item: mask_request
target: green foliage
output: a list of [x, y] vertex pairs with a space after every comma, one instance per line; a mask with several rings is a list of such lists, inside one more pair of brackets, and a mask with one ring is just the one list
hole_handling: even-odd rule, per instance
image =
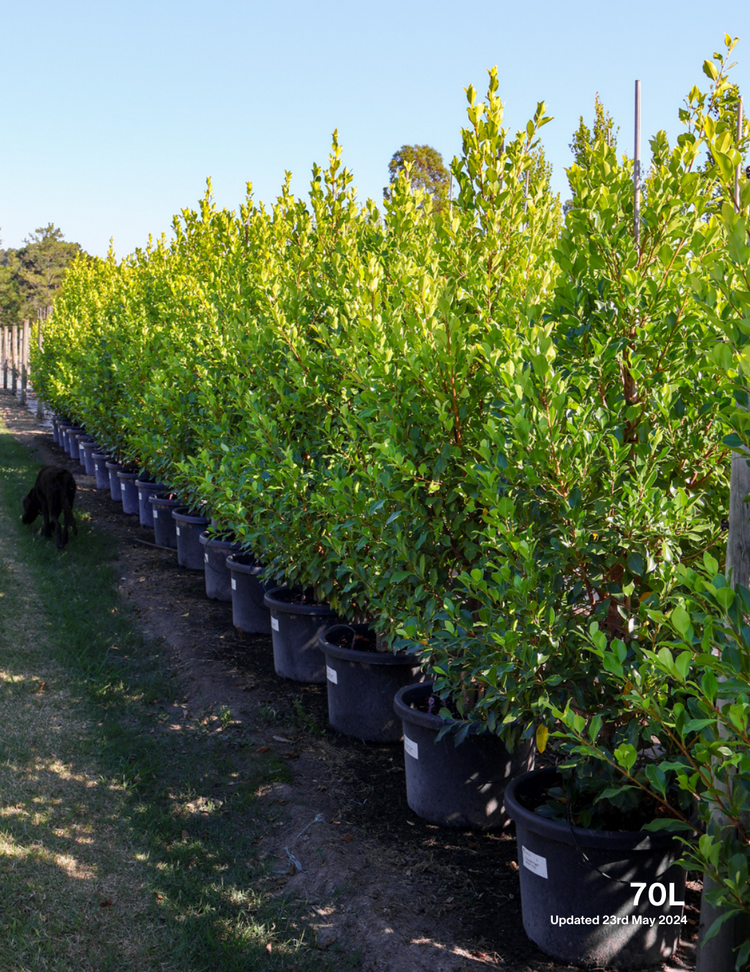
[[619, 128], [615, 128], [613, 118], [606, 112], [597, 92], [595, 96], [593, 129], [591, 129], [586, 125], [582, 115], [579, 120], [579, 126], [574, 133], [569, 147], [574, 156], [574, 164], [581, 167], [587, 167], [591, 163], [593, 151], [598, 143], [604, 143], [615, 151], [617, 146], [617, 135]]

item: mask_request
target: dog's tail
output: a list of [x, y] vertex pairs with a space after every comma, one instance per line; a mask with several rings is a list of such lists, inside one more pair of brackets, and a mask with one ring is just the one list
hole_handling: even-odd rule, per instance
[[76, 486], [75, 482], [70, 482], [62, 492], [62, 502], [61, 502], [65, 525], [65, 538], [67, 541], [67, 530], [69, 526], [75, 535], [77, 535], [77, 527], [72, 509], [72, 504], [74, 500], [76, 491]]

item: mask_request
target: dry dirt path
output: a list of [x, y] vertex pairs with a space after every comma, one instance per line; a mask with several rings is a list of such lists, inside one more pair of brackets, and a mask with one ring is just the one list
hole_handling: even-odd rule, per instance
[[[219, 734], [240, 727], [251, 731], [258, 750], [267, 748], [288, 766], [291, 782], [267, 786], [261, 794], [277, 819], [262, 841], [260, 852], [274, 866], [273, 893], [294, 895], [305, 904], [305, 923], [314, 930], [318, 949], [340, 948], [347, 953], [359, 952], [362, 969], [390, 972], [474, 972], [490, 967], [515, 972], [570, 972], [541, 954], [525, 937], [521, 920], [515, 843], [509, 835], [444, 830], [419, 820], [405, 804], [402, 747], [370, 746], [327, 729], [325, 686], [300, 687], [275, 677], [269, 637], [241, 637], [232, 626], [230, 606], [207, 600], [201, 575], [179, 568], [174, 553], [147, 546], [154, 536], [129, 517], [53, 444], [51, 434], [9, 395], [0, 393], [0, 415], [18, 439], [33, 449], [40, 463], [67, 464], [80, 484], [76, 505], [87, 511], [99, 528], [117, 536], [120, 552], [117, 567], [121, 596], [135, 608], [140, 626], [150, 636], [161, 640], [166, 658], [179, 679], [185, 698], [168, 713], [176, 732], [204, 724]], [[663, 972], [681, 972], [694, 966], [689, 943]], [[693, 888], [689, 912], [694, 924], [696, 893]], [[75, 539], [69, 553], [75, 557]]]

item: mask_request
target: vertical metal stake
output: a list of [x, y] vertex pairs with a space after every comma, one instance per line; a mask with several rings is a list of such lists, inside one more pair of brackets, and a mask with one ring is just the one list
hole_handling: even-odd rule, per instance
[[641, 80], [635, 80], [635, 122], [634, 145], [634, 237], [637, 251], [640, 251], [640, 213], [641, 191], [641, 166], [640, 143], [641, 113]]

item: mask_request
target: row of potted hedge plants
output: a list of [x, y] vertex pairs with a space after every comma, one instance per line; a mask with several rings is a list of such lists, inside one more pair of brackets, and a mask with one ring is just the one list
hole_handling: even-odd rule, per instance
[[[377, 633], [366, 624], [341, 624], [328, 606], [309, 602], [286, 589], [263, 584], [258, 576], [263, 570], [252, 558], [242, 554], [239, 542], [210, 533], [208, 517], [190, 513], [171, 492], [160, 494], [165, 486], [140, 479], [136, 497], [129, 500], [126, 487], [138, 473], [124, 472], [119, 463], [107, 461], [114, 484], [105, 476], [97, 483], [127, 514], [140, 515], [141, 525], [153, 527], [158, 546], [174, 547], [179, 565], [187, 569], [203, 571], [207, 597], [232, 602], [234, 624], [242, 632], [272, 634], [275, 671], [279, 676], [300, 682], [327, 682], [330, 726], [341, 732], [369, 742], [394, 743], [403, 740], [408, 757], [406, 780], [408, 804], [421, 816], [437, 824], [483, 828], [508, 826], [509, 821], [502, 800], [509, 779], [533, 765], [532, 745], [528, 742], [511, 755], [497, 736], [486, 734], [457, 749], [444, 733], [449, 724], [435, 712], [415, 709], [413, 704], [433, 699], [432, 683], [423, 681], [418, 653], [378, 650]], [[89, 440], [86, 432], [54, 419], [55, 440], [76, 459], [76, 441]], [[172, 527], [167, 536], [162, 523], [166, 511]], [[95, 472], [81, 454], [80, 463], [90, 475]], [[141, 515], [144, 497], [152, 515]]]
[[[611, 651], [634, 672], [651, 653], [674, 652], [672, 620], [685, 610], [685, 570], [709, 555], [720, 562], [728, 489], [726, 431], [737, 418], [731, 350], [728, 319], [740, 312], [716, 284], [717, 268], [742, 257], [741, 232], [721, 207], [727, 172], [746, 143], [736, 137], [736, 94], [719, 55], [707, 64], [711, 92], [692, 91], [681, 115], [686, 129], [672, 148], [662, 132], [654, 138], [637, 245], [632, 234], [632, 164], [602, 142], [569, 175], [574, 198], [561, 234], [547, 179], [533, 176], [544, 107], [514, 139], [503, 127], [495, 72], [483, 105], [469, 87], [469, 125], [463, 134], [463, 156], [452, 163], [459, 196], [443, 214], [430, 214], [429, 200], [401, 179], [384, 208], [358, 206], [335, 139], [328, 170], [314, 169], [309, 206], [284, 189], [271, 211], [247, 201], [239, 215], [217, 211], [207, 195], [198, 214], [184, 211], [173, 243], [159, 242], [123, 261], [79, 262], [69, 273], [42, 351], [34, 357], [35, 382], [47, 402], [86, 423], [104, 443], [206, 507], [276, 574], [307, 588], [349, 621], [371, 620], [387, 644], [420, 649], [448, 712], [465, 717], [512, 747], [532, 737], [543, 750], [565, 714], [592, 742], [618, 740], [623, 760], [576, 749], [575, 774], [562, 767], [563, 791], [549, 794], [547, 813], [587, 826], [628, 814], [640, 803], [637, 791], [613, 782], [633, 756], [646, 776], [681, 758], [667, 736], [656, 749], [645, 722], [628, 708]], [[694, 789], [672, 786], [668, 802], [655, 800], [678, 826]], [[688, 743], [705, 730], [691, 723]]]

